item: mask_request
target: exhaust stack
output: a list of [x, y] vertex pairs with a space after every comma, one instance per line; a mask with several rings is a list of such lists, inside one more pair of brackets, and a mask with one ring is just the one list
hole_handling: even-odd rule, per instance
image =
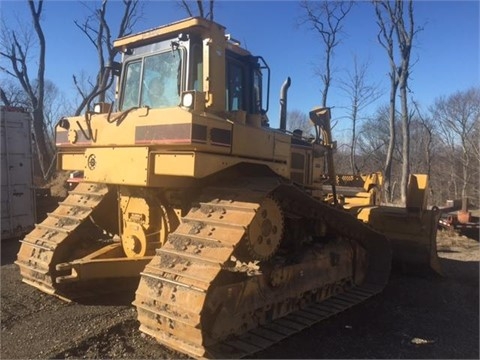
[[288, 89], [291, 85], [291, 81], [290, 77], [287, 77], [287, 78], [282, 85], [280, 95], [280, 129], [284, 131], [286, 131], [287, 106], [287, 95]]

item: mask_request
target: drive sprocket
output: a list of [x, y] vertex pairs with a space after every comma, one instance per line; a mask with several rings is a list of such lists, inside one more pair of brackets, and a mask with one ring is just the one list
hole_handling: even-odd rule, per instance
[[249, 254], [254, 260], [262, 261], [267, 260], [273, 256], [279, 247], [284, 233], [284, 215], [280, 205], [273, 197], [267, 197], [262, 202], [252, 222], [248, 228], [246, 236], [246, 243]]

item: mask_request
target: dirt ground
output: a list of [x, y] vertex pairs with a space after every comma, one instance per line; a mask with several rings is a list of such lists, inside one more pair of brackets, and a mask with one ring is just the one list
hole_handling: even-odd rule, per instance
[[[437, 240], [444, 275], [409, 276], [394, 272], [388, 285], [382, 293], [338, 315], [313, 326], [261, 352], [255, 354], [255, 358], [412, 358], [479, 359], [479, 272], [480, 250], [478, 241], [442, 231]], [[188, 358], [164, 348], [149, 337], [139, 332], [135, 309], [131, 304], [133, 294], [120, 294], [113, 297], [99, 299], [93, 304], [67, 303], [39, 291], [21, 282], [17, 266], [13, 264], [19, 247], [18, 239], [1, 241], [1, 340], [0, 359], [109, 358], [149, 359]]]

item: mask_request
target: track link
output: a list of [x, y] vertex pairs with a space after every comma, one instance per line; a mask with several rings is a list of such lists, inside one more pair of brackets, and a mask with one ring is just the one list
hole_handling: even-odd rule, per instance
[[346, 310], [355, 305], [382, 291], [383, 287], [365, 285], [351, 288], [337, 295], [333, 295], [320, 303], [314, 303], [299, 310], [293, 312], [268, 324], [262, 325], [234, 339], [224, 341], [208, 349], [207, 357], [212, 358], [243, 358], [265, 349], [319, 322]]
[[22, 281], [47, 293], [63, 297], [62, 293], [55, 280], [60, 274], [54, 267], [69, 257], [71, 253], [75, 251], [75, 245], [82, 235], [86, 235], [84, 230], [95, 226], [89, 220], [89, 218], [108, 192], [107, 186], [102, 184], [96, 184], [81, 182], [67, 197], [52, 213], [48, 214], [47, 218], [40, 224], [36, 224], [34, 229], [21, 241], [22, 244], [18, 253], [16, 263], [20, 269]]
[[[198, 202], [198, 206], [191, 209], [174, 232], [170, 234], [165, 245], [156, 251], [156, 255], [142, 273], [134, 304], [137, 308], [140, 330], [152, 336], [169, 347], [195, 357], [220, 358], [237, 358], [244, 357], [263, 349], [313, 324], [348, 308], [381, 291], [386, 284], [390, 268], [390, 253], [386, 239], [341, 210], [336, 209], [315, 200], [294, 186], [282, 184], [269, 178], [241, 178], [232, 185], [205, 189]], [[326, 223], [342, 240], [330, 248], [346, 257], [349, 252], [347, 245], [351, 240], [358, 243], [369, 252], [368, 271], [361, 286], [354, 286], [351, 273], [352, 269], [345, 270], [339, 267], [331, 280], [316, 280], [319, 263], [328, 263], [328, 256], [317, 248], [312, 248], [302, 261], [286, 265], [289, 279], [283, 283], [281, 273], [278, 287], [272, 291], [266, 275], [248, 276], [246, 269], [255, 268], [256, 263], [242, 264], [240, 273], [235, 273], [238, 263], [232, 262], [232, 255], [237, 254], [248, 227], [264, 199], [274, 194], [291, 217], [313, 219]], [[271, 275], [275, 272], [275, 267], [265, 266], [264, 270]], [[325, 269], [325, 279], [329, 278], [329, 269]]]

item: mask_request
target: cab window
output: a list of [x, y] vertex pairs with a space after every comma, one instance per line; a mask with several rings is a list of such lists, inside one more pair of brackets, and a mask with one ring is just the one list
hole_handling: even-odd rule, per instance
[[193, 44], [191, 52], [191, 59], [192, 63], [191, 68], [191, 77], [189, 89], [199, 91], [203, 91], [203, 52], [201, 44]]
[[178, 105], [180, 101], [180, 95], [182, 88], [182, 57], [183, 51], [178, 49], [174, 51], [168, 51], [144, 57], [140, 60], [136, 60], [126, 65], [126, 73], [124, 83], [124, 94], [121, 109], [125, 110], [132, 107], [139, 106], [147, 106], [151, 108], [160, 108], [173, 107]]
[[126, 66], [126, 70], [124, 92], [123, 100], [122, 109], [127, 109], [133, 107], [138, 106], [139, 101], [140, 87], [139, 87], [141, 75], [141, 68], [142, 64], [141, 61], [134, 61], [136, 62], [131, 62]]
[[243, 67], [239, 64], [233, 62], [229, 62], [227, 68], [227, 79], [226, 100], [227, 104], [226, 105], [227, 111], [245, 110], [244, 97], [244, 86], [245, 78], [244, 71]]

